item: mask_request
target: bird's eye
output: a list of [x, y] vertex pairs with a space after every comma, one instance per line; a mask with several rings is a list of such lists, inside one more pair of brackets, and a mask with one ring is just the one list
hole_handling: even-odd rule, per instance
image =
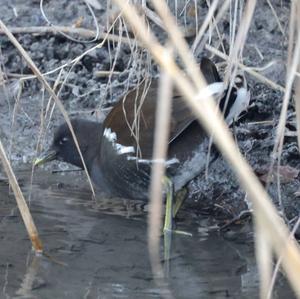
[[235, 85], [238, 89], [239, 88], [243, 87], [244, 81], [243, 77], [241, 75], [237, 75], [234, 80]]
[[62, 137], [64, 138], [60, 139], [59, 144], [62, 145], [66, 143], [69, 139], [68, 137]]

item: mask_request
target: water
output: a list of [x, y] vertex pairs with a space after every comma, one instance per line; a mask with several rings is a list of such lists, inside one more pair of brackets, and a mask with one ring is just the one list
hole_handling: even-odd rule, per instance
[[[91, 200], [90, 192], [84, 187], [78, 175], [51, 175], [41, 172], [35, 175], [32, 186], [28, 181], [29, 174], [22, 171], [19, 175], [26, 196], [31, 192], [30, 208], [45, 248], [45, 256], [35, 256], [31, 249], [31, 245], [16, 206], [14, 196], [9, 194], [9, 188], [4, 182], [0, 183], [0, 238], [1, 242], [0, 253], [0, 298], [138, 298], [161, 298], [160, 290], [153, 279], [148, 256], [146, 213], [140, 210], [138, 202], [130, 212], [126, 209], [127, 202], [121, 200], [113, 202], [109, 201]], [[258, 279], [253, 250], [253, 244], [238, 237], [234, 241], [228, 240], [219, 232], [207, 232], [207, 221], [202, 217], [191, 217], [191, 211], [187, 210], [181, 213], [178, 228], [193, 233], [193, 237], [174, 235], [170, 257], [170, 268], [166, 284], [175, 298], [258, 298]], [[273, 298], [295, 298], [281, 275], [277, 281], [277, 285]]]

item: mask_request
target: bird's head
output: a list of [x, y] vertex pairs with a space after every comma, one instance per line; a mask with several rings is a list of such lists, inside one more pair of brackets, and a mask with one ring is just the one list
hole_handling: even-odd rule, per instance
[[[43, 153], [35, 160], [34, 164], [39, 165], [53, 160], [57, 160], [72, 164], [81, 168], [83, 168], [83, 164], [79, 154], [69, 127], [66, 122], [64, 123], [55, 130], [53, 141], [49, 149]], [[80, 119], [72, 119], [71, 123], [75, 134], [83, 157], [88, 168], [92, 164], [93, 160], [97, 154], [100, 150], [100, 144], [102, 133], [102, 125], [98, 123]]]

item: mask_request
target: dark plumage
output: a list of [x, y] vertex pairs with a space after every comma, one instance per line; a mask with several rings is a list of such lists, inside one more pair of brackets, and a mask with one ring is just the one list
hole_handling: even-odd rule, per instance
[[[95, 185], [108, 194], [128, 198], [147, 199], [151, 165], [153, 162], [152, 155], [157, 97], [158, 80], [153, 80], [150, 86], [142, 84], [132, 91], [111, 110], [103, 124], [77, 119], [72, 119], [72, 125], [77, 138], [89, 173]], [[205, 166], [208, 140], [201, 127], [179, 93], [174, 89], [168, 155], [166, 163], [167, 175], [173, 180], [175, 191], [180, 189], [203, 170]], [[66, 122], [56, 130], [49, 154], [37, 160], [36, 165], [49, 160], [58, 159], [75, 165], [82, 168], [82, 163]], [[214, 64], [209, 59], [203, 58], [200, 67], [209, 85], [221, 81]], [[229, 99], [225, 117], [229, 112], [236, 99], [237, 90], [235, 88]], [[220, 102], [220, 106], [224, 109], [225, 97]]]

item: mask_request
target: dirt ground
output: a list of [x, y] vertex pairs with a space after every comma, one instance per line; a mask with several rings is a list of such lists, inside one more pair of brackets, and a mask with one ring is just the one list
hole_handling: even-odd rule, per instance
[[[45, 1], [42, 14], [39, 1], [33, 0], [1, 1], [0, 19], [10, 28], [21, 27], [27, 29], [29, 33], [14, 33], [18, 40], [52, 85], [58, 80], [59, 95], [70, 116], [76, 116], [100, 121], [104, 116], [99, 111], [112, 105], [130, 88], [135, 85], [139, 77], [145, 75], [158, 76], [159, 69], [144, 51], [137, 51], [133, 60], [130, 49], [125, 42], [119, 47], [116, 42], [106, 42], [100, 47], [88, 52], [76, 65], [60, 68], [97, 44], [86, 37], [72, 35], [78, 41], [73, 41], [59, 33], [39, 33], [30, 27], [47, 26], [46, 16], [51, 24], [75, 28], [80, 27], [96, 30], [92, 16], [84, 1], [71, 1], [61, 0]], [[76, 200], [73, 207], [79, 214], [69, 214], [63, 205], [69, 203], [68, 195], [64, 193], [64, 202], [52, 203], [60, 192], [70, 192], [75, 199], [83, 194], [77, 189], [73, 193], [62, 184], [57, 184], [54, 192], [39, 186], [37, 192], [44, 198], [49, 198], [50, 202], [36, 203], [34, 217], [43, 216], [39, 224], [45, 235], [53, 233], [47, 226], [55, 227], [54, 234], [50, 237], [48, 246], [68, 263], [75, 263], [74, 271], [83, 271], [94, 264], [93, 259], [85, 269], [84, 262], [100, 250], [102, 257], [107, 256], [108, 264], [102, 268], [93, 269], [92, 280], [85, 279], [87, 290], [80, 298], [90, 290], [92, 284], [105, 276], [101, 271], [110, 271], [100, 289], [105, 298], [121, 298], [124, 293], [130, 298], [140, 298], [147, 287], [147, 298], [158, 298], [159, 294], [154, 288], [149, 271], [143, 272], [148, 266], [148, 259], [137, 273], [132, 256], [127, 256], [129, 265], [123, 265], [122, 275], [132, 271], [133, 279], [130, 283], [131, 288], [124, 291], [121, 283], [109, 284], [111, 277], [116, 281], [120, 260], [116, 260], [114, 270], [109, 262], [114, 260], [115, 256], [110, 254], [115, 248], [123, 248], [124, 244], [118, 242], [123, 233], [123, 242], [132, 242], [131, 248], [138, 249], [141, 243], [146, 252], [144, 229], [147, 225], [142, 221], [135, 236], [128, 236], [128, 229], [137, 226], [126, 219], [103, 217], [100, 224], [91, 207], [85, 213], [79, 210]], [[37, 80], [25, 77], [33, 74], [8, 38], [0, 33], [0, 66], [3, 76], [0, 80], [0, 136], [16, 171], [25, 170], [27, 183], [23, 183], [22, 187], [27, 190], [33, 161], [41, 147], [47, 147], [51, 140], [54, 128], [64, 119]], [[245, 73], [251, 94], [251, 106], [245, 116], [235, 125], [233, 132], [241, 151], [264, 184], [272, 160], [271, 156], [283, 98], [282, 92]], [[203, 225], [213, 225], [202, 219], [203, 215], [213, 216], [218, 225], [222, 225], [249, 208], [247, 196], [240, 187], [228, 164], [220, 157], [210, 165], [208, 177], [198, 176], [189, 185], [189, 196], [183, 214], [179, 215], [179, 223], [184, 219], [186, 225], [196, 222], [199, 235]], [[283, 31], [282, 32], [267, 1], [258, 1], [243, 54], [243, 65], [256, 68], [260, 73], [280, 86], [285, 85], [290, 1], [271, 1]], [[268, 191], [278, 208], [283, 211], [291, 226], [298, 218], [300, 207], [299, 153], [295, 134], [296, 128], [293, 98], [288, 107], [288, 117], [280, 167], [273, 172]], [[258, 287], [257, 272], [253, 270], [253, 251], [240, 266], [240, 249], [234, 249], [235, 255], [230, 257], [216, 285], [212, 286], [205, 279], [199, 283], [202, 287], [209, 285], [208, 289], [204, 289], [203, 298], [247, 298], [255, 296]], [[202, 271], [197, 268], [189, 272], [194, 264], [193, 258], [207, 260], [207, 256], [211, 255], [210, 265], [221, 264], [227, 248], [218, 238], [204, 239], [198, 235], [190, 243], [191, 248], [198, 248], [202, 243], [205, 252], [203, 257], [192, 251], [187, 253], [190, 262], [175, 259], [179, 270], [183, 262], [186, 268], [180, 272], [190, 275], [181, 281], [174, 279], [175, 288], [179, 293], [181, 284], [190, 283], [190, 295], [180, 294], [180, 298], [193, 298], [199, 281], [193, 279]], [[8, 223], [12, 223], [11, 233], [17, 232], [20, 242], [17, 249], [22, 248], [22, 252], [5, 250], [9, 253], [8, 262], [0, 264], [1, 278], [25, 270], [14, 266], [14, 259], [30, 250], [23, 243], [29, 244], [25, 234], [19, 233], [22, 220], [6, 215], [13, 208], [8, 200], [2, 203], [3, 213], [1, 220], [0, 240], [6, 240], [8, 245], [13, 247], [14, 241], [7, 233]], [[186, 28], [188, 42], [192, 44], [195, 21], [189, 13], [194, 1], [178, 1], [170, 1], [173, 12], [177, 3], [178, 23]], [[56, 274], [51, 269], [44, 280], [37, 279], [37, 296], [18, 295], [25, 298], [53, 298], [53, 294], [62, 298], [75, 298], [78, 290], [71, 284], [69, 289], [75, 293], [54, 293], [48, 290], [48, 283]], [[86, 230], [101, 232], [101, 240], [96, 240], [84, 231], [80, 240], [74, 237], [80, 230], [77, 224], [71, 222], [73, 216], [93, 224]], [[228, 52], [230, 23], [228, 14], [217, 26], [225, 48]], [[100, 9], [94, 10], [101, 33], [107, 27], [107, 2], [102, 0]], [[38, 184], [64, 180], [68, 173], [56, 174], [55, 179], [39, 173], [33, 177], [33, 191]], [[2, 296], [9, 298], [10, 291], [14, 294], [27, 274], [23, 278], [19, 276], [13, 285], [4, 283]], [[238, 285], [228, 296], [226, 287], [233, 282], [227, 279], [228, 271], [234, 271], [238, 278]], [[198, 55], [197, 60], [204, 56], [212, 58], [217, 64], [223, 77], [224, 64], [222, 60], [205, 50]], [[198, 1], [197, 14], [200, 25], [207, 12], [206, 1]], [[67, 164], [53, 163], [44, 167], [47, 171], [71, 169]], [[156, 25], [149, 22], [161, 41], [167, 39]], [[56, 238], [65, 233], [69, 241], [64, 243], [64, 236], [59, 240], [63, 245], [57, 249]], [[65, 270], [55, 283], [66, 280], [69, 274]], [[211, 45], [221, 50], [218, 38], [212, 38]], [[181, 248], [176, 254], [186, 256], [186, 242]], [[55, 225], [57, 217], [63, 217], [63, 224], [58, 229]], [[99, 73], [113, 69], [115, 73], [110, 77]], [[225, 248], [221, 253], [217, 262], [214, 255], [220, 247]], [[84, 180], [84, 174], [77, 172], [71, 176]], [[8, 196], [8, 190], [1, 185], [1, 195]], [[49, 269], [48, 262], [43, 261], [41, 270]], [[117, 231], [117, 236], [106, 233], [110, 228]], [[0, 165], [0, 182], [5, 176]], [[49, 206], [53, 214], [48, 215], [44, 212]], [[278, 186], [276, 176], [277, 170], [281, 176]], [[209, 270], [214, 278], [215, 269], [213, 265]], [[76, 264], [74, 257], [79, 256], [83, 259]], [[83, 281], [74, 274], [73, 281]], [[212, 254], [205, 245], [215, 249]], [[99, 295], [94, 294], [85, 298], [95, 298]], [[101, 247], [107, 241], [110, 247]], [[68, 185], [76, 184], [71, 178]], [[279, 291], [278, 299], [285, 296]], [[46, 292], [38, 291], [46, 286]], [[79, 207], [87, 205], [81, 201]], [[62, 211], [54, 210], [55, 205]], [[245, 264], [248, 269], [241, 271]], [[121, 254], [119, 249], [114, 254]], [[230, 269], [234, 263], [235, 270]], [[24, 291], [24, 286], [19, 288]]]

